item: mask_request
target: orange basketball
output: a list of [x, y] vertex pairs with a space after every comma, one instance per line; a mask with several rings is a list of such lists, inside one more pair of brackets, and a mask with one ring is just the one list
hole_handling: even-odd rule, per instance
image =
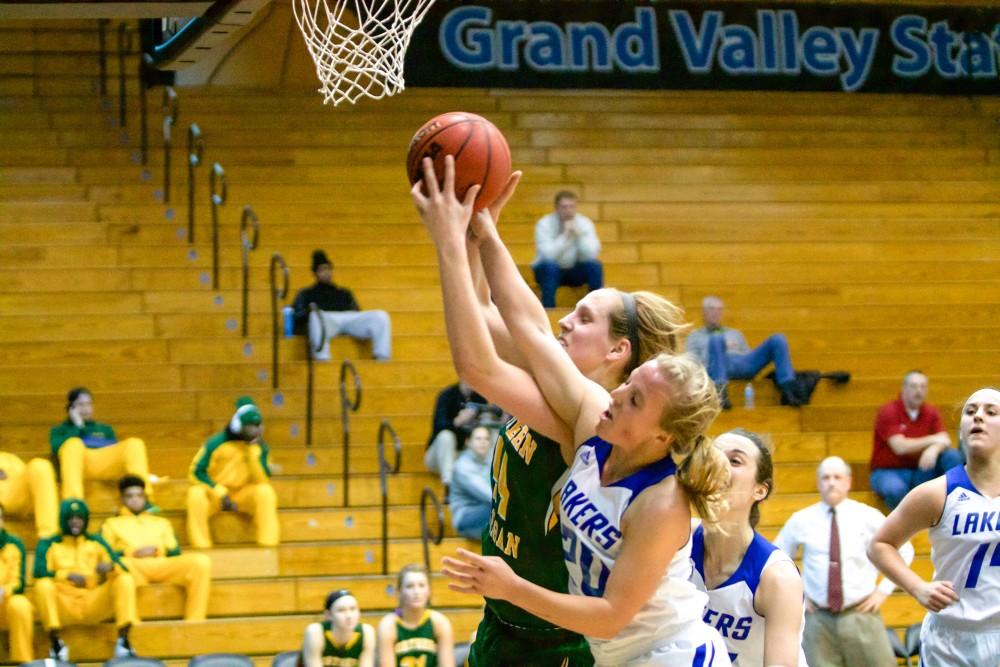
[[508, 144], [502, 133], [488, 120], [475, 114], [462, 112], [449, 112], [432, 118], [417, 131], [410, 143], [407, 159], [407, 172], [411, 185], [422, 179], [422, 163], [424, 157], [432, 158], [439, 183], [443, 180], [445, 155], [452, 154], [455, 160], [455, 187], [457, 198], [463, 199], [468, 188], [477, 184], [482, 186], [475, 202], [476, 211], [489, 206], [501, 192], [511, 173], [511, 157]]

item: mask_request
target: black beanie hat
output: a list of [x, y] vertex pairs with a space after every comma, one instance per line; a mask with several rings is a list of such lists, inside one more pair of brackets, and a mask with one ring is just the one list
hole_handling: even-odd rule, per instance
[[324, 251], [319, 248], [312, 253], [312, 259], [311, 270], [315, 273], [318, 267], [325, 264], [332, 266], [332, 263]]

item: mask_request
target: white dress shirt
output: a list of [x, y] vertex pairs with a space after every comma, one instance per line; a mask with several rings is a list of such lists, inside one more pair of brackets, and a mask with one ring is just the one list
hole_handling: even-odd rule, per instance
[[[822, 501], [793, 514], [774, 540], [774, 544], [794, 559], [801, 544], [803, 549], [802, 560], [804, 593], [807, 598], [820, 607], [828, 607], [829, 550], [832, 515], [830, 506]], [[866, 551], [876, 531], [886, 518], [878, 509], [850, 499], [845, 499], [836, 506], [841, 555], [841, 564], [844, 609], [856, 605], [873, 592], [879, 572], [867, 557]], [[914, 558], [914, 548], [908, 541], [898, 550], [908, 566]], [[887, 578], [883, 578], [878, 588], [887, 595], [893, 592], [895, 585]]]
[[596, 233], [595, 225], [588, 217], [578, 214], [575, 217], [576, 235], [565, 235], [557, 212], [553, 212], [538, 220], [535, 228], [536, 256], [533, 265], [545, 260], [554, 261], [563, 269], [568, 269], [583, 261], [596, 259], [600, 251], [601, 245]]

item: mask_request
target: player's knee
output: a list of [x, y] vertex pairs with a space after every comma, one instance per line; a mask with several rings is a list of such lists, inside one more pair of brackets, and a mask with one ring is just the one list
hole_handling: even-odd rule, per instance
[[30, 475], [34, 476], [39, 475], [52, 475], [54, 478], [54, 468], [52, 464], [49, 460], [40, 458], [32, 458], [27, 464], [26, 468]]
[[212, 562], [210, 558], [207, 554], [188, 554], [189, 557], [195, 571], [202, 574], [207, 575], [211, 572]]
[[254, 491], [254, 499], [258, 507], [265, 507], [272, 508], [276, 506], [276, 495], [273, 488], [270, 484], [263, 483], [257, 485]]
[[8, 616], [17, 615], [22, 616], [31, 616], [33, 612], [32, 604], [24, 595], [16, 594], [9, 597], [6, 604]]
[[53, 594], [55, 590], [55, 585], [52, 579], [47, 577], [45, 578], [39, 578], [34, 581], [34, 590], [36, 595], [44, 597]]
[[58, 453], [59, 458], [61, 462], [66, 457], [75, 454], [82, 453], [85, 447], [82, 439], [74, 437], [66, 440], [60, 445]]
[[208, 492], [207, 488], [197, 485], [193, 485], [188, 489], [187, 496], [187, 504], [188, 508], [202, 508], [208, 506]]

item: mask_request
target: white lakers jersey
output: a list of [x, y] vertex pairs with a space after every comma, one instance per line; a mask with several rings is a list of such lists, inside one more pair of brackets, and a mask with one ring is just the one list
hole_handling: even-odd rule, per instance
[[[602, 596], [609, 576], [621, 547], [623, 515], [633, 500], [645, 489], [674, 474], [676, 468], [670, 457], [653, 464], [607, 486], [601, 486], [601, 471], [611, 451], [611, 445], [595, 436], [581, 445], [561, 489], [557, 488], [564, 554], [569, 574], [569, 592], [577, 595]], [[597, 665], [620, 665], [670, 639], [670, 635], [700, 621], [707, 597], [689, 581], [691, 570], [690, 540], [674, 556], [654, 594], [621, 632], [610, 641], [588, 637]]]
[[947, 619], [949, 624], [983, 632], [996, 631], [1000, 626], [1000, 497], [989, 499], [978, 491], [969, 478], [964, 466], [957, 466], [946, 473], [946, 498], [941, 520], [929, 530], [931, 545], [931, 557], [935, 570], [933, 579], [952, 581], [959, 598], [957, 602], [937, 612], [937, 616]]
[[[759, 667], [764, 664], [765, 630], [766, 619], [758, 614], [754, 606], [754, 597], [763, 572], [771, 565], [778, 562], [791, 562], [791, 558], [756, 532], [738, 568], [726, 581], [709, 591], [705, 581], [704, 566], [704, 528], [699, 524], [692, 534], [691, 556], [693, 564], [692, 581], [698, 589], [707, 592], [708, 602], [704, 610], [703, 622], [719, 631], [725, 642], [731, 661], [735, 667]], [[798, 667], [807, 667], [805, 656], [801, 648], [802, 631], [800, 627]]]

